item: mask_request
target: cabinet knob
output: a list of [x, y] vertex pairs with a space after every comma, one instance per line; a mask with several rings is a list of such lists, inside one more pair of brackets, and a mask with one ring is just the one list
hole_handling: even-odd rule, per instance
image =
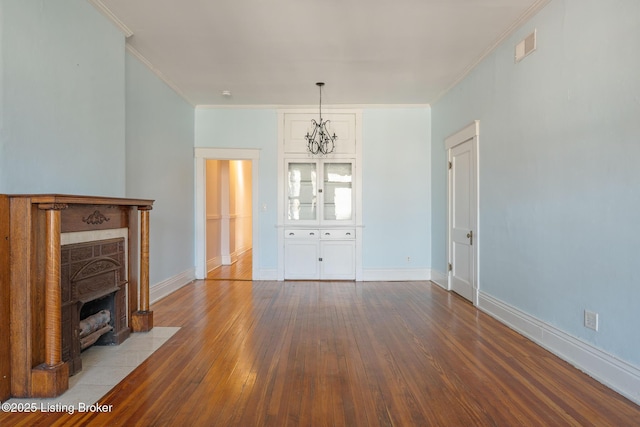
[[296, 234], [294, 232], [290, 232], [289, 235], [292, 236]]
[[349, 236], [352, 234], [349, 232], [347, 232], [346, 235]]
[[310, 233], [308, 234], [312, 236], [316, 234], [314, 232], [310, 232]]
[[319, 261], [323, 261], [323, 258], [321, 257], [320, 256]]
[[326, 237], [327, 236], [330, 236], [332, 234], [329, 232], [325, 232]]

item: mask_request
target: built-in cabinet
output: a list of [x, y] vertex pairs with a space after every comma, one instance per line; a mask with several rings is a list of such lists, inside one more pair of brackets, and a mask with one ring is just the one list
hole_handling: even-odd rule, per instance
[[356, 242], [354, 229], [285, 229], [285, 279], [292, 279], [354, 280], [356, 276], [355, 267], [356, 261], [355, 254]]
[[337, 124], [338, 141], [335, 152], [328, 155], [314, 156], [307, 152], [304, 136], [315, 115], [297, 111], [281, 112], [280, 117], [281, 142], [280, 146], [279, 199], [279, 278], [302, 280], [359, 280], [361, 275], [361, 216], [359, 126], [360, 113], [351, 110], [322, 115]]

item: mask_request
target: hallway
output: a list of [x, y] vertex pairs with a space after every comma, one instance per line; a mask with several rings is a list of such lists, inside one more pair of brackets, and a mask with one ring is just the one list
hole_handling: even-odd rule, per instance
[[239, 256], [236, 262], [231, 265], [223, 265], [216, 268], [209, 272], [207, 276], [207, 280], [233, 280], [248, 281], [252, 280], [252, 249], [246, 251]]

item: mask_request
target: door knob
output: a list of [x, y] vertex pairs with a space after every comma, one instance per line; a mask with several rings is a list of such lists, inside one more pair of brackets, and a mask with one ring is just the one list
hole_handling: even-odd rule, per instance
[[470, 229], [469, 233], [467, 233], [466, 237], [470, 239], [470, 245], [474, 244], [473, 243], [473, 231], [471, 230]]

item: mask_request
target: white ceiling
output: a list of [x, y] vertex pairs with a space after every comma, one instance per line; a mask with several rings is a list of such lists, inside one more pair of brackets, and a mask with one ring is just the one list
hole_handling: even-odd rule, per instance
[[[431, 104], [458, 81], [503, 38], [546, 4], [549, 0], [165, 0], [89, 0], [131, 35], [127, 40], [129, 50], [138, 56], [193, 105], [315, 105], [318, 101], [317, 81], [324, 81], [323, 104]], [[222, 97], [222, 90], [231, 90], [232, 97]]]

